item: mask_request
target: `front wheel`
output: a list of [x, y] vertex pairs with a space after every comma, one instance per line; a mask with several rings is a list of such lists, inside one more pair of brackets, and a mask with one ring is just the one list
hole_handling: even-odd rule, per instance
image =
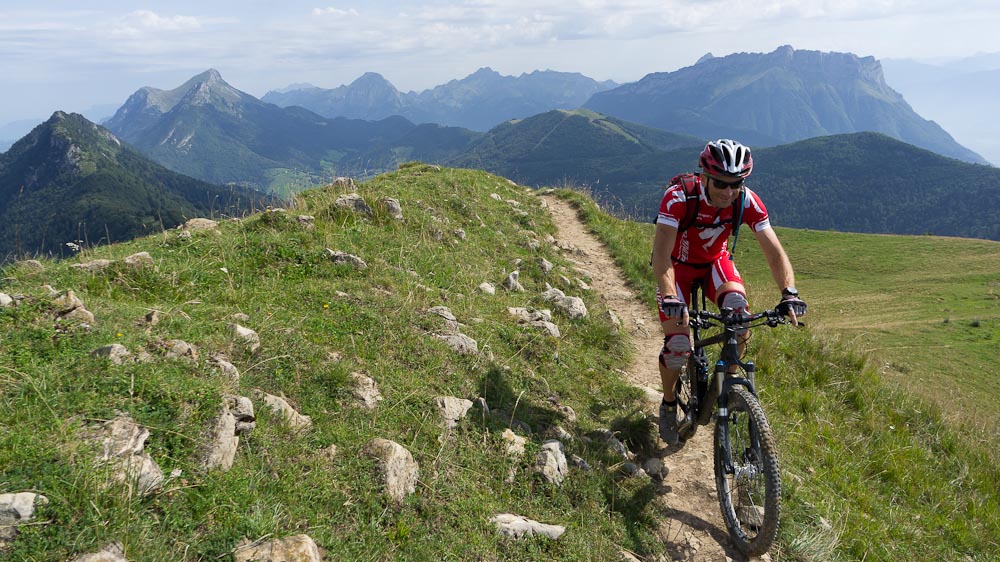
[[780, 500], [781, 486], [776, 444], [762, 407], [756, 397], [745, 387], [736, 384], [728, 392], [728, 416], [724, 418], [720, 415], [716, 423], [714, 441], [714, 458], [716, 483], [722, 514], [730, 534], [739, 549], [748, 556], [758, 556], [767, 552], [776, 536], [781, 510]]

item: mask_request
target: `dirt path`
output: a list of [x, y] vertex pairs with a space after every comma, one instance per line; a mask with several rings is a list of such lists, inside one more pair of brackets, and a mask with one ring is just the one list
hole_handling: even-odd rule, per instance
[[[711, 426], [704, 426], [683, 448], [663, 458], [671, 472], [664, 480], [659, 500], [663, 502], [669, 517], [663, 520], [660, 533], [673, 560], [700, 562], [744, 561], [748, 559], [731, 546], [721, 515], [714, 484]], [[637, 351], [635, 360], [627, 371], [626, 377], [631, 383], [660, 391], [661, 385], [655, 357], [662, 345], [662, 334], [657, 317], [629, 288], [622, 273], [605, 247], [594, 235], [590, 234], [570, 204], [550, 194], [545, 199], [558, 230], [558, 241], [572, 243], [579, 251], [566, 256], [591, 275], [591, 287], [620, 319], [631, 336]], [[651, 403], [649, 407], [652, 413], [656, 407]]]

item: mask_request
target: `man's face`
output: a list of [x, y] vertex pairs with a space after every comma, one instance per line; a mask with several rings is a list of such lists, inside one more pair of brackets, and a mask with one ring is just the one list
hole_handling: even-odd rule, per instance
[[724, 208], [732, 205], [740, 193], [744, 185], [743, 178], [736, 178], [718, 179], [712, 176], [706, 174], [705, 177], [708, 178], [709, 192], [709, 199], [711, 204], [718, 208]]

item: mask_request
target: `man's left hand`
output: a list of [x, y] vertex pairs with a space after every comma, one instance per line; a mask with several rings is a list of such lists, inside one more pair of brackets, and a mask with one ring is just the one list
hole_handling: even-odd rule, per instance
[[804, 316], [807, 312], [807, 304], [797, 296], [785, 295], [776, 308], [779, 313], [790, 318], [792, 324], [798, 326], [798, 317]]

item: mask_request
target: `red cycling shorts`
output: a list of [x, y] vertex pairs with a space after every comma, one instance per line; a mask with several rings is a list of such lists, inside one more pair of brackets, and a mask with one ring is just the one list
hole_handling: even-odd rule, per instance
[[[720, 257], [710, 264], [702, 265], [694, 265], [673, 261], [675, 287], [676, 293], [684, 303], [689, 303], [692, 285], [699, 280], [703, 281], [704, 292], [711, 302], [716, 303], [722, 285], [728, 282], [736, 282], [743, 286], [743, 281], [728, 253], [724, 252]], [[667, 320], [658, 306], [662, 296], [657, 289], [656, 299], [661, 323]]]

